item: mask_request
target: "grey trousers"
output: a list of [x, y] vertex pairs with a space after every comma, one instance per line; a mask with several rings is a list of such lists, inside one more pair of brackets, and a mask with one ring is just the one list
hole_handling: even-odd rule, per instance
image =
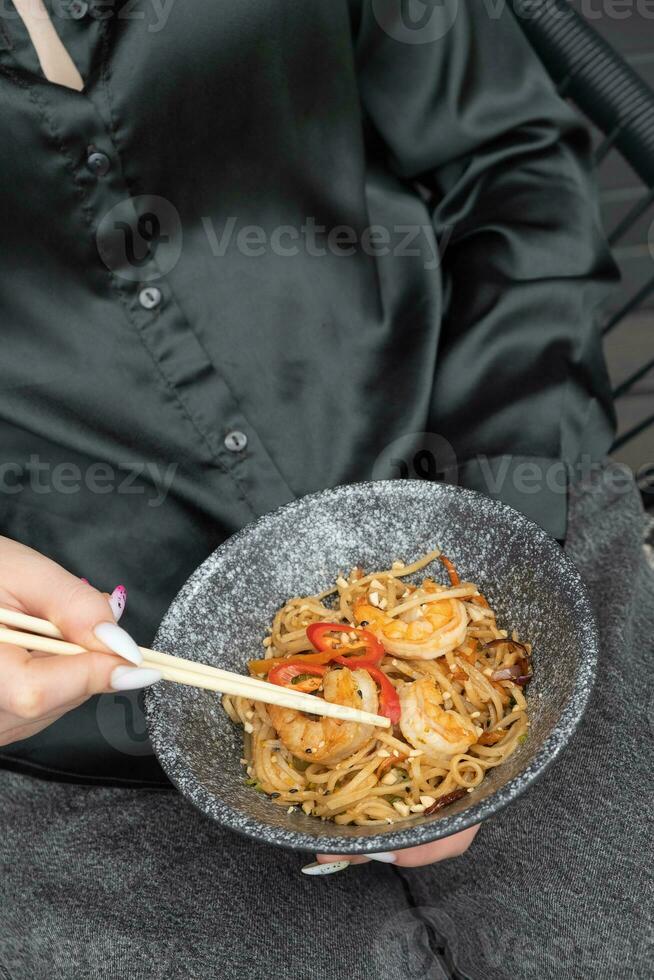
[[462, 980], [578, 980], [618, 980], [653, 976], [652, 878], [652, 737], [654, 733], [654, 576], [642, 548], [645, 520], [636, 491], [617, 486], [609, 469], [572, 493], [568, 549], [588, 584], [601, 625], [602, 650], [598, 684], [583, 723], [565, 753], [533, 788], [482, 827], [470, 851], [460, 858], [422, 869], [405, 871], [372, 862], [326, 878], [306, 878], [299, 870], [312, 856], [285, 852], [227, 833], [197, 813], [174, 792], [86, 787], [48, 782], [0, 771], [0, 979], [39, 980], [223, 978], [230, 980], [429, 980], [456, 977]]

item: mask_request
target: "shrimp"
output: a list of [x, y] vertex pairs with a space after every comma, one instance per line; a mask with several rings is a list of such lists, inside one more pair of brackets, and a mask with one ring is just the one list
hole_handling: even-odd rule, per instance
[[463, 643], [466, 636], [468, 615], [464, 604], [456, 599], [433, 601], [412, 607], [394, 617], [373, 605], [363, 596], [355, 602], [354, 616], [357, 623], [366, 627], [379, 639], [386, 651], [400, 658], [422, 660], [434, 659], [444, 655]]
[[403, 685], [399, 691], [401, 710], [400, 727], [404, 736], [416, 749], [420, 749], [428, 756], [443, 757], [465, 752], [478, 738], [477, 729], [471, 721], [452, 709], [445, 710], [442, 706], [443, 702], [441, 691], [431, 678], [424, 677], [413, 682]]
[[[374, 726], [326, 717], [313, 717], [296, 710], [268, 704], [267, 710], [272, 724], [285, 747], [296, 757], [305, 761], [332, 764], [342, 760], [362, 747], [372, 736], [375, 730]], [[365, 669], [328, 669], [323, 678], [324, 697], [327, 701], [346, 705], [377, 714], [378, 704], [377, 686]]]

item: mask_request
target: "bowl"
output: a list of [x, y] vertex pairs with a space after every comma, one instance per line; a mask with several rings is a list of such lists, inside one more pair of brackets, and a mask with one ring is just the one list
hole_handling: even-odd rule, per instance
[[585, 708], [592, 687], [597, 655], [597, 633], [593, 614], [582, 579], [557, 542], [515, 510], [478, 493], [443, 484], [413, 480], [392, 480], [341, 486], [306, 496], [256, 520], [222, 544], [191, 576], [172, 603], [156, 635], [155, 648], [245, 674], [247, 660], [262, 656], [261, 641], [277, 609], [292, 596], [317, 593], [331, 585], [339, 573], [360, 564], [368, 570], [382, 569], [398, 558], [408, 563], [437, 546], [454, 561], [462, 579], [476, 582], [497, 613], [498, 624], [532, 643], [534, 675], [527, 689], [531, 723], [528, 737], [504, 764], [489, 771], [479, 788], [433, 815], [383, 827], [341, 826], [286, 809], [244, 783], [242, 730], [230, 721], [214, 693], [162, 681], [146, 693], [146, 714], [152, 746], [165, 772], [180, 792], [205, 814], [227, 828], [281, 847], [317, 852], [361, 854], [416, 846], [453, 834], [496, 813], [529, 787], [566, 746]]

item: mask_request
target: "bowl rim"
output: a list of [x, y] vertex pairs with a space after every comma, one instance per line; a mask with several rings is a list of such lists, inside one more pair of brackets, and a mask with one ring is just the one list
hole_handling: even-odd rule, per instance
[[[290, 514], [296, 509], [355, 490], [411, 484], [433, 493], [458, 495], [474, 500], [482, 499], [485, 506], [501, 511], [535, 535], [548, 547], [554, 548], [570, 582], [575, 586], [575, 600], [586, 633], [582, 656], [577, 663], [572, 691], [562, 709], [559, 719], [527, 766], [491, 795], [472, 805], [418, 824], [399, 822], [377, 833], [367, 832], [365, 836], [347, 836], [314, 834], [293, 828], [280, 828], [234, 810], [219, 799], [193, 776], [193, 793], [183, 786], [189, 782], [188, 769], [177, 753], [171, 753], [159, 743], [159, 728], [152, 723], [161, 693], [156, 685], [144, 691], [145, 713], [149, 737], [156, 756], [165, 774], [180, 794], [209, 819], [243, 836], [290, 850], [335, 854], [363, 855], [383, 851], [393, 851], [434, 842], [482, 822], [522, 795], [553, 763], [568, 744], [585, 713], [595, 681], [599, 648], [599, 633], [596, 618], [586, 586], [576, 566], [558, 542], [539, 525], [511, 506], [480, 492], [456, 485], [427, 480], [393, 479], [340, 484], [307, 494], [281, 505], [249, 522], [220, 544], [191, 574], [171, 602], [161, 621], [157, 635], [165, 628], [174, 607], [194, 594], [200, 585], [204, 585], [205, 567], [214, 560], [216, 554], [230, 552], [257, 529], [274, 522], [281, 513]], [[219, 814], [212, 812], [208, 803], [220, 802]], [[415, 840], [407, 843], [407, 835], [415, 835]], [[315, 819], [319, 828], [323, 823]]]

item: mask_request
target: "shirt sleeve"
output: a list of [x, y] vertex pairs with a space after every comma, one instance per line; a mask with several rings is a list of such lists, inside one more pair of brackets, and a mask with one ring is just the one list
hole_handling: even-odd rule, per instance
[[427, 188], [435, 233], [440, 244], [444, 307], [432, 405], [431, 428], [453, 445], [459, 465], [459, 482], [511, 503], [560, 539], [565, 535], [567, 492], [571, 477], [602, 458], [612, 442], [614, 418], [596, 311], [617, 273], [601, 231], [588, 132], [560, 96], [507, 5], [452, 0], [418, 4], [424, 15], [409, 22], [407, 4], [373, 0], [357, 9], [357, 60], [363, 111], [383, 142], [396, 175]]

